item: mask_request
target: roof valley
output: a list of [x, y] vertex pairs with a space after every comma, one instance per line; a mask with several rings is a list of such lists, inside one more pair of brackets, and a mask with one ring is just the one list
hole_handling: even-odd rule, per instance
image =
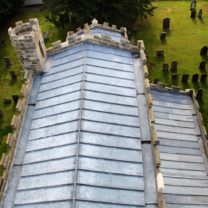
[[156, 173], [154, 160], [152, 152], [153, 152], [152, 147], [152, 140], [150, 132], [151, 132], [150, 127], [149, 111], [147, 103], [146, 94], [148, 93], [144, 83], [144, 74], [143, 67], [139, 59], [134, 56], [133, 57], [133, 65], [135, 76], [135, 81], [137, 94], [137, 98], [139, 117], [141, 132], [141, 143], [142, 149], [143, 165], [144, 173], [145, 195], [145, 202], [147, 207], [151, 205], [151, 208], [157, 207], [156, 206], [158, 202], [157, 198], [156, 181]]

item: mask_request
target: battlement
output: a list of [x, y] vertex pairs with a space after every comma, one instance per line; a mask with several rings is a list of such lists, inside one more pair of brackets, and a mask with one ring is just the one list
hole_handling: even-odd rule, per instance
[[103, 24], [99, 24], [97, 20], [95, 19], [92, 20], [91, 24], [86, 23], [83, 28], [77, 28], [76, 32], [70, 30], [67, 34], [66, 41], [62, 43], [60, 40], [53, 43], [51, 48], [46, 49], [43, 39], [41, 30], [39, 24], [38, 18], [29, 19], [29, 22], [24, 23], [21, 21], [16, 22], [14, 28], [10, 27], [8, 31], [13, 47], [15, 48], [18, 56], [26, 73], [31, 70], [35, 72], [35, 73], [44, 71], [44, 66], [47, 54], [50, 55], [58, 52], [66, 48], [81, 43], [79, 42], [87, 41], [92, 42], [95, 44], [102, 44], [114, 47], [117, 47], [125, 49], [134, 51], [138, 51], [138, 47], [131, 44], [128, 38], [127, 33], [127, 29], [124, 27], [117, 28], [117, 26], [115, 25], [110, 26], [108, 22], [104, 22]]
[[25, 71], [30, 70], [34, 71], [35, 72], [43, 72], [44, 68], [44, 65], [46, 57], [46, 50], [41, 31], [39, 24], [38, 19], [34, 18], [35, 19], [29, 19], [29, 22], [25, 23], [21, 21], [16, 22], [15, 26], [14, 28], [10, 27], [8, 31], [11, 41], [12, 44], [15, 49]]
[[114, 25], [110, 26], [108, 22], [104, 22], [103, 24], [99, 24], [97, 20], [93, 19], [91, 24], [86, 23], [83, 28], [80, 27], [76, 29], [76, 33], [75, 31], [69, 31], [67, 34], [66, 41], [62, 43], [60, 40], [53, 43], [52, 42], [52, 47], [51, 47], [47, 49], [47, 53], [50, 54], [58, 53], [59, 51], [80, 43], [84, 41], [87, 41], [96, 44], [105, 45], [119, 48], [138, 52], [139, 49], [138, 46], [132, 45], [128, 39], [127, 33], [127, 29], [125, 27], [121, 27], [119, 30], [116, 25]]

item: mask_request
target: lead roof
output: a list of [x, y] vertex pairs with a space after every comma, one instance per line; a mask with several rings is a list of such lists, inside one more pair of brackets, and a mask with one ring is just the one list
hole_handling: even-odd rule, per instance
[[[47, 62], [47, 67], [44, 74], [35, 76], [18, 145], [2, 207], [29, 208], [89, 208], [119, 208], [133, 208], [142, 207], [153, 208], [157, 207], [156, 172], [152, 150], [147, 100], [145, 94], [143, 66], [140, 59], [128, 50], [83, 41], [79, 44], [68, 48], [48, 57]], [[174, 208], [207, 207], [208, 203], [207, 199], [208, 187], [207, 173], [205, 168], [206, 157], [203, 153], [203, 147], [200, 143], [199, 125], [194, 116], [194, 110], [192, 101], [189, 96], [175, 93], [169, 93], [154, 89], [150, 91], [153, 96], [153, 109], [156, 115], [155, 124], [160, 142], [159, 149], [161, 153], [161, 171], [164, 175], [165, 190], [164, 195], [169, 207]], [[93, 33], [111, 35], [112, 39], [118, 41], [122, 37], [120, 33], [95, 27]]]

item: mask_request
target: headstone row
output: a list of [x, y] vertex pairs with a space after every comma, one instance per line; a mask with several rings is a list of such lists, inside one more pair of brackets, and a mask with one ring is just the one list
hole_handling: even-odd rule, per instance
[[[170, 70], [172, 73], [176, 73], [177, 71], [177, 65], [178, 65], [177, 61], [172, 61], [171, 63]], [[162, 71], [164, 72], [168, 72], [169, 70], [169, 64], [168, 63], [164, 63], [162, 67]]]
[[[205, 81], [206, 83], [207, 78], [207, 74], [201, 74], [201, 77], [199, 74], [195, 74], [193, 75], [192, 76], [192, 82], [198, 82], [198, 81], [200, 77], [200, 81], [204, 83]], [[188, 82], [190, 75], [185, 73], [186, 74], [182, 74], [181, 81], [182, 83], [186, 84]], [[171, 75], [171, 80], [174, 81], [178, 80], [179, 76], [177, 73]]]
[[[195, 82], [201, 81], [199, 82], [205, 83], [207, 79], [207, 74], [201, 74], [201, 76], [198, 74], [193, 74], [191, 78], [192, 82], [197, 83]], [[181, 81], [182, 83], [186, 84], [188, 81], [190, 77], [190, 75], [188, 74], [182, 74]], [[175, 73], [171, 74], [171, 80], [173, 81], [177, 81], [179, 79], [179, 75], [178, 73]], [[156, 84], [161, 81], [158, 78], [153, 80], [154, 84]]]

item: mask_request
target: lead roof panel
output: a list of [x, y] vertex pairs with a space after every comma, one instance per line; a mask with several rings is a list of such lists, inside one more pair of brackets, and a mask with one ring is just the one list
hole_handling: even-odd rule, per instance
[[164, 177], [165, 188], [164, 193], [167, 204], [167, 206], [171, 208], [184, 207], [208, 207], [208, 183], [207, 168], [206, 170], [207, 160], [203, 148], [200, 131], [198, 131], [199, 125], [196, 119], [196, 111], [190, 96], [177, 93], [166, 92], [158, 90], [152, 90], [151, 92], [153, 96], [153, 109], [155, 113], [155, 125], [157, 129], [158, 138], [160, 142], [159, 148], [161, 160], [161, 165], [160, 169]]
[[137, 107], [136, 88], [134, 76], [134, 70], [131, 52], [86, 43], [70, 48], [52, 57], [52, 66], [42, 76], [37, 94], [37, 100], [33, 114], [21, 172], [15, 196], [14, 207], [45, 207], [45, 203], [49, 207], [73, 207], [76, 203], [75, 207], [92, 207], [98, 204], [102, 207], [145, 207], [145, 201], [142, 150], [141, 152], [140, 125]]

